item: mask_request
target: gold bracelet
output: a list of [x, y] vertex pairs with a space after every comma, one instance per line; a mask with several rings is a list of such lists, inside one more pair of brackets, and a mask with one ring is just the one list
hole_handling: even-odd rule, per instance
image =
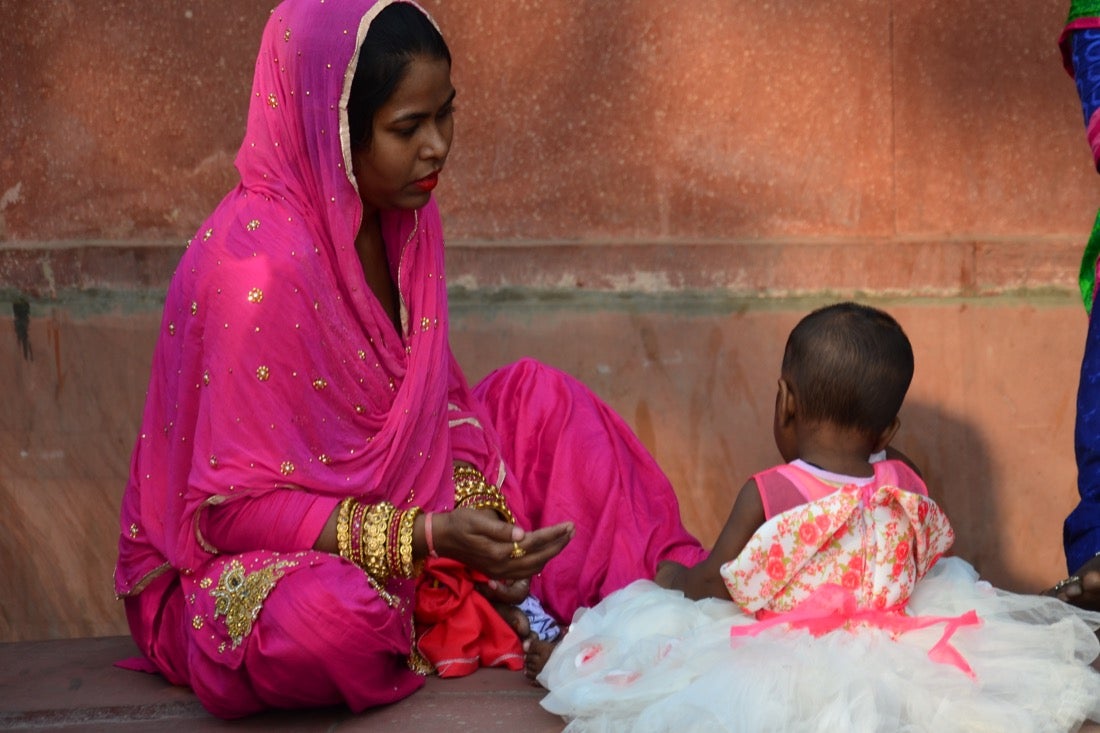
[[400, 531], [405, 511], [396, 509], [390, 517], [387, 533], [386, 546], [386, 559], [390, 577], [403, 577], [400, 553]]
[[507, 506], [502, 495], [498, 492], [491, 494], [479, 494], [468, 497], [464, 500], [461, 506], [466, 508], [477, 509], [492, 509], [505, 521], [515, 525], [515, 519], [513, 514]]
[[[338, 552], [340, 556], [354, 563], [365, 571], [369, 584], [389, 606], [396, 607], [400, 600], [385, 588], [385, 584], [392, 576], [412, 577], [420, 571], [423, 563], [414, 565], [412, 558], [413, 529], [415, 518], [420, 511], [417, 507], [398, 513], [392, 504], [384, 501], [373, 506], [349, 497], [340, 502], [337, 517], [336, 535]], [[395, 534], [397, 546], [391, 549], [389, 545], [389, 534], [391, 527]], [[398, 562], [391, 562], [391, 556], [399, 558]]]
[[417, 576], [421, 570], [422, 564], [414, 564], [413, 555], [413, 545], [415, 520], [421, 510], [416, 506], [402, 512], [398, 535], [398, 552], [400, 559], [400, 577], [411, 578]]
[[453, 477], [455, 488], [455, 502], [456, 506], [460, 505], [470, 495], [484, 491], [489, 485], [480, 471], [470, 466], [461, 465], [454, 468]]
[[352, 506], [357, 502], [353, 497], [349, 497], [341, 501], [337, 517], [336, 533], [338, 554], [342, 557], [358, 564], [355, 554], [352, 547], [350, 529], [350, 519]]
[[349, 548], [354, 562], [362, 568], [362, 556], [364, 525], [364, 518], [369, 505], [357, 500], [353, 505], [350, 514], [349, 522], [350, 532], [350, 539]]
[[362, 560], [361, 565], [372, 578], [380, 584], [384, 584], [390, 577], [390, 570], [387, 555], [387, 538], [389, 526], [395, 509], [391, 503], [384, 501], [370, 507], [367, 511], [364, 528], [365, 536], [365, 541], [361, 551]]
[[504, 496], [498, 487], [487, 482], [481, 472], [470, 466], [455, 466], [453, 475], [455, 487], [455, 508], [464, 507], [477, 509], [490, 508], [497, 512], [503, 520], [512, 524], [516, 523], [514, 515], [507, 506]]

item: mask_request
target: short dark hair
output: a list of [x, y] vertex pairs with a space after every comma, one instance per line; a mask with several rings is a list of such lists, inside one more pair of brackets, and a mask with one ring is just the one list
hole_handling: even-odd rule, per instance
[[419, 57], [445, 60], [450, 66], [451, 56], [445, 41], [433, 22], [416, 6], [407, 2], [394, 2], [382, 10], [371, 23], [359, 52], [347, 106], [350, 141], [352, 148], [364, 147], [371, 142], [373, 120], [378, 111], [390, 97], [405, 75], [412, 58]]
[[787, 341], [782, 364], [782, 374], [794, 390], [804, 418], [810, 421], [825, 421], [844, 427], [855, 428], [870, 436], [878, 436], [897, 416], [911, 381], [914, 369], [913, 351], [907, 336], [895, 319], [883, 311], [860, 304], [844, 302], [817, 309], [802, 319], [792, 331]]

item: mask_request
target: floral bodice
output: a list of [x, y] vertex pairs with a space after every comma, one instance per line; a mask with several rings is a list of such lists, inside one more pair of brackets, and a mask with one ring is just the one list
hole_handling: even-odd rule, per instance
[[878, 479], [897, 479], [898, 466], [880, 472], [876, 463], [876, 479], [862, 486], [852, 483], [823, 491], [821, 479], [806, 471], [783, 466], [785, 478], [814, 483], [805, 487], [805, 495], [819, 497], [777, 514], [763, 524], [736, 558], [722, 566], [720, 572], [732, 599], [748, 613], [790, 611], [823, 585], [836, 584], [853, 593], [861, 608], [888, 609], [904, 605], [917, 582], [954, 541], [954, 532], [939, 505], [923, 494], [894, 485], [920, 479], [906, 467], [905, 481]]

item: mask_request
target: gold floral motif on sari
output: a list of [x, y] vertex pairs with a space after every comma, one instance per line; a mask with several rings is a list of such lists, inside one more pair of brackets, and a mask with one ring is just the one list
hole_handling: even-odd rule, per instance
[[251, 632], [253, 623], [258, 616], [264, 602], [276, 583], [283, 575], [286, 568], [298, 564], [294, 562], [280, 560], [247, 574], [244, 565], [235, 559], [226, 564], [220, 577], [218, 584], [210, 593], [216, 599], [214, 617], [224, 616], [226, 625], [234, 648], [238, 647], [243, 638]]

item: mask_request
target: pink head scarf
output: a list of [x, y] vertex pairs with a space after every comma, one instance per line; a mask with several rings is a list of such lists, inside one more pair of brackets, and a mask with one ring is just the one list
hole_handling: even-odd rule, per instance
[[[273, 11], [264, 32], [256, 66], [245, 138], [235, 162], [242, 178], [192, 239], [168, 291], [143, 420], [124, 503], [116, 591], [133, 593], [160, 568], [191, 572], [213, 552], [197, 533], [199, 511], [206, 505], [284, 488], [434, 509], [449, 505], [453, 454], [449, 424], [458, 408], [477, 411], [449, 349], [442, 229], [434, 200], [419, 210], [382, 212], [382, 227], [391, 269], [400, 294], [401, 335], [367, 286], [354, 245], [363, 209], [352, 175], [346, 107], [360, 44], [386, 0], [287, 0]], [[483, 415], [467, 420], [483, 429], [463, 433], [463, 452], [479, 456], [482, 469], [499, 467], [498, 441]]]

